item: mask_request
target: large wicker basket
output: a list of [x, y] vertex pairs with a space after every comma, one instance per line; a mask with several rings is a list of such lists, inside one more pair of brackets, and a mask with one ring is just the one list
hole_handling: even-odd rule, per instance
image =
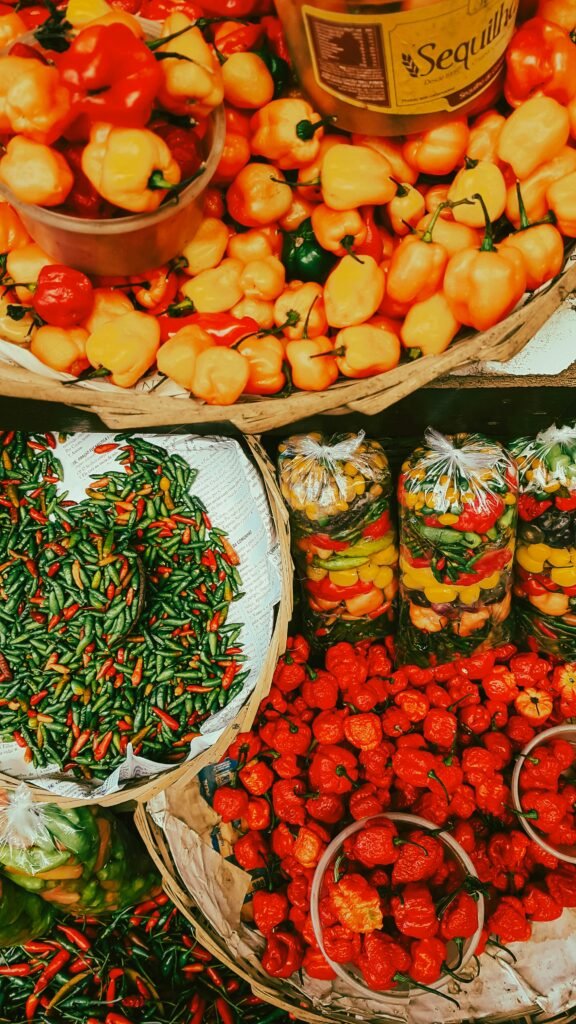
[[565, 272], [546, 289], [527, 301], [505, 320], [488, 331], [462, 338], [440, 355], [426, 357], [371, 378], [341, 382], [321, 393], [299, 392], [287, 397], [245, 399], [232, 406], [208, 406], [194, 399], [166, 397], [132, 391], [97, 391], [85, 386], [56, 383], [21, 367], [0, 361], [0, 395], [66, 404], [96, 415], [112, 429], [136, 429], [144, 427], [208, 423], [231, 422], [246, 434], [257, 434], [318, 414], [356, 412], [372, 415], [380, 412], [432, 381], [468, 363], [489, 360], [506, 362], [522, 349], [576, 286], [576, 263], [569, 258]]
[[[266, 660], [253, 692], [244, 706], [233, 721], [212, 746], [191, 760], [149, 778], [137, 778], [125, 785], [123, 789], [98, 798], [98, 805], [109, 806], [148, 800], [174, 782], [192, 779], [207, 765], [219, 759], [238, 732], [249, 729], [256, 715], [262, 696], [269, 688], [278, 657], [285, 650], [288, 627], [292, 613], [293, 601], [293, 570], [290, 552], [290, 540], [287, 511], [277, 487], [273, 469], [264, 451], [256, 438], [245, 440], [249, 451], [261, 474], [268, 498], [272, 517], [278, 538], [281, 566], [281, 594]], [[30, 783], [33, 799], [38, 802], [50, 801], [64, 807], [87, 803], [86, 799], [63, 796]], [[0, 772], [0, 788], [13, 791], [21, 781]]]
[[[321, 1001], [314, 1005], [306, 998], [299, 1000], [293, 987], [280, 980], [269, 977], [261, 971], [257, 972], [252, 964], [235, 956], [225, 938], [219, 934], [203, 914], [202, 910], [187, 891], [180, 877], [164, 833], [153, 821], [144, 803], [139, 803], [135, 816], [136, 825], [144, 842], [162, 877], [163, 887], [170, 898], [190, 922], [194, 928], [197, 940], [220, 961], [249, 983], [254, 994], [265, 1001], [288, 1012], [296, 1019], [314, 1024], [349, 1024], [353, 1021], [375, 1024], [395, 1024], [393, 1019], [384, 1015], [371, 1016], [350, 1014], [350, 1010], [323, 1009]], [[483, 1024], [573, 1024], [576, 1020], [576, 1006], [552, 1016], [542, 1013], [535, 1001], [533, 1007], [512, 1014], [495, 1011], [493, 1015], [481, 1017]], [[180, 792], [184, 796], [185, 785], [177, 783], [175, 789], [176, 802], [180, 807]]]

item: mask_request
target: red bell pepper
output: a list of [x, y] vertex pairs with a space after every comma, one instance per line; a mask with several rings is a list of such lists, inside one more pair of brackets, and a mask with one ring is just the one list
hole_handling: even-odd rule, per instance
[[305, 585], [308, 591], [315, 597], [328, 601], [342, 601], [360, 595], [369, 593], [373, 588], [373, 583], [359, 580], [356, 584], [346, 587], [335, 584], [331, 582], [328, 575], [321, 580], [317, 581], [311, 580], [306, 580]]
[[389, 511], [385, 510], [377, 520], [365, 527], [362, 531], [362, 537], [368, 540], [376, 540], [386, 535], [391, 530], [391, 523]]
[[78, 115], [117, 126], [130, 127], [144, 127], [150, 119], [152, 108], [162, 80], [162, 71], [152, 52], [127, 26], [121, 24], [89, 26], [80, 32], [67, 51], [58, 56], [57, 63], [63, 83], [69, 88]]
[[211, 335], [216, 345], [230, 347], [249, 335], [258, 333], [260, 329], [256, 321], [249, 317], [238, 318], [227, 312], [217, 313], [195, 313], [193, 304], [187, 299], [182, 302], [169, 307], [158, 319], [161, 331], [161, 340], [166, 341], [184, 327], [194, 325], [200, 327]]
[[552, 500], [547, 500], [539, 501], [529, 494], [520, 494], [518, 501], [518, 512], [521, 519], [528, 522], [532, 521], [537, 518], [545, 511], [552, 506]]
[[554, 500], [557, 508], [562, 511], [572, 511], [576, 509], [576, 493], [566, 498], [558, 497]]
[[326, 534], [314, 534], [307, 539], [307, 545], [314, 546], [319, 548], [328, 549], [332, 551], [341, 551], [345, 550], [350, 546], [348, 542], [335, 540]]
[[[503, 513], [505, 508], [503, 500], [497, 494], [487, 494], [465, 504], [457, 522], [452, 525], [453, 529], [462, 532], [472, 532], [482, 535], [492, 528]], [[432, 527], [443, 527], [436, 516], [425, 517], [425, 525]]]
[[517, 31], [507, 49], [506, 56], [507, 69], [504, 89], [507, 102], [515, 108], [532, 96], [542, 94], [553, 98], [563, 105], [567, 105], [576, 93], [576, 47], [573, 36], [557, 25], [540, 17], [535, 17], [523, 23]]

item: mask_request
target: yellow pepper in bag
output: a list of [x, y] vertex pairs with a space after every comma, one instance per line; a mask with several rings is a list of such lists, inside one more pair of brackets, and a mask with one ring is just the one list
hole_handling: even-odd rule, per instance
[[82, 154], [82, 171], [103, 198], [122, 209], [137, 213], [154, 211], [160, 206], [169, 189], [180, 182], [181, 172], [165, 142], [151, 131], [144, 129], [117, 128], [104, 124], [96, 124], [92, 129], [89, 141]]
[[396, 193], [396, 185], [391, 178], [392, 170], [390, 163], [376, 151], [367, 147], [341, 144], [332, 147], [324, 155], [321, 170], [321, 185], [323, 201], [326, 205], [335, 210], [347, 210], [366, 205], [379, 205], [389, 202]]
[[41, 143], [33, 141], [22, 136], [14, 136], [7, 144], [5, 154], [0, 161], [0, 179], [13, 193], [16, 198], [28, 203], [49, 207], [62, 205], [73, 187], [74, 177], [64, 157], [57, 151]]
[[199, 28], [193, 26], [193, 22], [182, 13], [176, 12], [165, 19], [162, 35], [167, 37], [180, 32], [184, 33], [160, 46], [158, 51], [179, 55], [174, 58], [163, 59], [161, 63], [164, 79], [158, 97], [160, 104], [166, 109], [178, 114], [188, 114], [192, 116], [205, 116], [222, 103], [224, 96], [223, 78], [218, 60], [206, 42]]
[[200, 327], [192, 325], [183, 328], [166, 341], [159, 349], [157, 357], [158, 370], [188, 390], [192, 390], [196, 361], [199, 354], [212, 346], [213, 341], [210, 335]]
[[254, 154], [262, 156], [271, 161], [284, 170], [294, 169], [303, 167], [315, 160], [319, 152], [324, 122], [306, 101], [297, 97], [274, 100], [255, 113], [251, 120], [251, 149]]
[[200, 224], [195, 234], [182, 251], [182, 255], [187, 261], [187, 265], [184, 269], [188, 275], [193, 276], [203, 271], [217, 266], [223, 258], [229, 241], [229, 229], [221, 220], [211, 217], [206, 217]]
[[111, 382], [123, 388], [128, 388], [135, 384], [155, 362], [160, 342], [160, 326], [156, 317], [140, 312], [134, 311], [115, 319], [104, 325], [89, 336], [86, 346], [86, 354], [90, 363], [94, 369], [109, 369]]
[[86, 343], [89, 336], [87, 331], [80, 327], [68, 328], [62, 328], [46, 325], [38, 329], [32, 339], [30, 350], [42, 363], [56, 370], [77, 376], [89, 366], [89, 361], [86, 355]]
[[242, 109], [256, 109], [271, 101], [274, 94], [274, 81], [267, 66], [260, 56], [250, 51], [232, 53], [226, 60], [222, 68], [222, 75], [225, 99], [229, 104]]
[[499, 136], [497, 153], [500, 160], [510, 164], [516, 177], [521, 180], [529, 176], [542, 164], [553, 159], [566, 144], [570, 131], [569, 115], [567, 109], [554, 99], [548, 96], [533, 96], [510, 113]]
[[385, 282], [384, 273], [372, 257], [364, 254], [360, 259], [348, 255], [343, 257], [328, 277], [324, 289], [324, 299], [327, 321], [330, 326], [339, 328], [357, 325], [369, 320], [377, 311], [384, 296]]
[[59, 137], [69, 117], [71, 106], [70, 92], [61, 84], [57, 68], [42, 64], [39, 60], [7, 55], [0, 58], [0, 133], [23, 134], [34, 141], [50, 144]]
[[229, 310], [242, 299], [244, 292], [240, 282], [245, 267], [239, 260], [225, 259], [216, 267], [202, 272], [192, 279], [182, 285], [181, 291], [188, 298], [192, 300], [197, 311], [201, 313], [217, 313]]

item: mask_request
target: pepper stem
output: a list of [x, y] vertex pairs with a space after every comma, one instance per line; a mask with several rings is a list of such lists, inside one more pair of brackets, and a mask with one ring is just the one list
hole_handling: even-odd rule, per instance
[[432, 768], [428, 773], [428, 778], [430, 778], [437, 782], [441, 787], [446, 797], [448, 803], [450, 803], [450, 796], [446, 787], [444, 783]]
[[434, 995], [443, 998], [452, 1003], [458, 1008], [460, 1008], [458, 1001], [440, 990], [416, 981], [408, 975], [398, 972], [396, 972], [393, 977], [393, 981], [404, 983], [411, 987], [415, 987], [433, 994]]
[[296, 124], [295, 133], [299, 140], [304, 141], [308, 141], [312, 139], [314, 135], [319, 129], [329, 125], [335, 121], [335, 117], [333, 115], [322, 118], [316, 122], [312, 122], [306, 119], [301, 120]]
[[500, 949], [509, 955], [514, 963], [516, 963], [517, 959], [513, 952], [505, 945], [501, 943], [496, 939], [494, 937], [490, 937], [487, 941], [487, 945], [493, 945]]
[[483, 197], [480, 193], [476, 193], [472, 197], [473, 200], [480, 203], [483, 213], [485, 221], [485, 233], [482, 243], [480, 247], [480, 251], [495, 251], [496, 249], [494, 242], [494, 235], [492, 223]]
[[409, 186], [405, 185], [392, 176], [389, 176], [389, 180], [391, 180], [396, 186], [396, 198], [403, 198], [409, 194], [410, 190]]
[[316, 295], [313, 300], [307, 312], [306, 317], [303, 328], [303, 339], [308, 339], [308, 331], [309, 323], [313, 308], [319, 297], [320, 296]]
[[353, 247], [355, 239], [353, 235], [347, 234], [340, 240], [340, 244], [347, 254], [357, 262], [363, 265], [364, 261], [359, 258], [353, 251]]
[[439, 204], [433, 214], [430, 223], [422, 236], [422, 241], [429, 243], [433, 241], [433, 231], [437, 221], [444, 209], [453, 209], [461, 205], [474, 205], [471, 199], [463, 199], [462, 200], [454, 201], [447, 200], [444, 202]]
[[169, 306], [167, 310], [168, 315], [176, 318], [195, 313], [197, 309], [191, 299], [185, 298], [179, 302]]
[[80, 374], [72, 380], [63, 382], [63, 386], [71, 386], [83, 381], [92, 380], [104, 377], [111, 376], [112, 371], [104, 367], [99, 367], [101, 368], [88, 370]]
[[522, 231], [530, 227], [530, 223], [527, 214], [521, 191], [520, 181], [516, 180], [516, 191], [518, 203], [520, 219], [520, 225], [519, 230]]
[[152, 191], [163, 190], [174, 192], [179, 192], [185, 189], [191, 183], [199, 177], [204, 171], [204, 164], [203, 163], [194, 174], [187, 178], [177, 183], [169, 182], [163, 176], [162, 171], [158, 170], [153, 171], [148, 180], [147, 185], [147, 189]]

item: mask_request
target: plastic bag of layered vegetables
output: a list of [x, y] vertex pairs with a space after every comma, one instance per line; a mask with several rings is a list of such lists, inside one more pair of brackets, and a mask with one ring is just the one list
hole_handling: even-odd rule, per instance
[[51, 907], [32, 893], [24, 893], [7, 879], [0, 877], [0, 948], [16, 946], [44, 935], [50, 930], [53, 920], [53, 911]]
[[576, 660], [576, 425], [560, 427], [553, 426], [534, 437], [517, 439], [510, 447], [518, 466], [520, 483], [518, 535], [515, 566], [516, 621], [519, 639], [535, 650], [558, 656], [563, 660]]
[[418, 448], [403, 465], [399, 482], [400, 526], [400, 614], [397, 652], [400, 663], [410, 662], [428, 666], [447, 661], [498, 645], [509, 638], [513, 563], [517, 504], [517, 471], [511, 456], [501, 445], [478, 434], [445, 437], [432, 429], [425, 434], [425, 447]]
[[279, 446], [279, 473], [281, 490], [290, 510], [294, 560], [303, 591], [304, 632], [318, 650], [343, 640], [352, 642], [384, 636], [391, 631], [397, 587], [397, 546], [390, 508], [392, 490], [389, 466], [381, 445], [359, 433], [323, 437], [318, 433], [292, 437]]
[[118, 819], [102, 808], [92, 805], [65, 810], [53, 804], [33, 803], [28, 788], [23, 784], [12, 794], [0, 794], [0, 869], [18, 886], [41, 897], [56, 908], [93, 915], [115, 912], [132, 905], [159, 888], [159, 880], [144, 848]]

